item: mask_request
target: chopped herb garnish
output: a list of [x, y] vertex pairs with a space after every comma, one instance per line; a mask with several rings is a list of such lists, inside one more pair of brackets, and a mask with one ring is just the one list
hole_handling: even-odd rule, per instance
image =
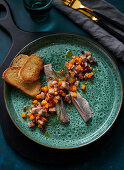
[[93, 72], [97, 72], [97, 69], [95, 68], [94, 67]]
[[71, 50], [68, 50], [66, 54], [65, 58], [68, 62], [69, 59], [72, 59], [73, 54]]
[[47, 83], [46, 81], [42, 83], [43, 88]]
[[69, 73], [67, 67], [66, 66], [62, 66], [59, 71], [57, 71], [54, 69], [53, 69], [57, 77], [60, 79], [64, 77], [67, 79], [69, 77]]
[[101, 70], [99, 69], [96, 70], [99, 72], [101, 72]]
[[99, 69], [94, 68], [93, 71], [94, 72], [101, 72], [101, 70]]
[[47, 129], [44, 134], [47, 139], [48, 137], [49, 139], [50, 135]]
[[82, 84], [87, 85], [90, 84], [88, 83], [90, 82], [86, 82]]
[[30, 111], [32, 103], [26, 106], [27, 111]]
[[54, 115], [56, 116], [52, 117], [47, 125], [50, 126], [58, 124], [59, 122], [60, 115]]

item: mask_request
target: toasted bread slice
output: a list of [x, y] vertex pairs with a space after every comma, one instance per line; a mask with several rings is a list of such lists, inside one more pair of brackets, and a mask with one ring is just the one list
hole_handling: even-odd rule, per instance
[[28, 55], [21, 54], [19, 55], [13, 60], [12, 67], [22, 67], [25, 62], [26, 62], [29, 57]]
[[38, 94], [40, 93], [41, 89], [41, 85], [40, 80], [38, 80], [32, 83], [26, 83], [18, 76], [19, 70], [20, 72], [21, 67], [11, 67], [9, 68], [8, 68], [4, 71], [3, 75], [3, 79], [10, 84], [16, 87], [21, 90], [25, 93], [33, 97], [34, 97]]
[[20, 70], [19, 75], [22, 79], [23, 80], [29, 83], [32, 82], [33, 82], [39, 79], [40, 77], [39, 78], [40, 74], [40, 71], [43, 70], [43, 61], [40, 56], [36, 55], [37, 54], [32, 54], [28, 59], [23, 65], [21, 69]]

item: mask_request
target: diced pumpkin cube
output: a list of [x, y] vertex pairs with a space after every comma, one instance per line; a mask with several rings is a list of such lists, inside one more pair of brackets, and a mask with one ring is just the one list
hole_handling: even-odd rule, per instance
[[38, 99], [41, 99], [41, 94], [39, 94], [35, 97]]
[[34, 120], [35, 118], [32, 114], [30, 117], [30, 120]]
[[54, 98], [54, 102], [57, 103], [58, 103], [58, 100]]
[[86, 85], [82, 85], [81, 88], [83, 90], [87, 89], [86, 88]]
[[66, 93], [65, 93], [60, 94], [64, 97], [65, 95], [66, 97]]
[[38, 124], [38, 128], [42, 128], [42, 124]]
[[77, 88], [74, 84], [72, 87], [72, 91], [74, 92], [78, 89]]
[[48, 120], [44, 117], [43, 116], [41, 120], [44, 122], [47, 122]]
[[43, 107], [46, 109], [48, 109], [49, 105], [48, 103]]
[[76, 67], [76, 70], [82, 71], [83, 69], [80, 64]]
[[65, 65], [68, 69], [69, 64], [67, 61], [65, 64]]
[[70, 62], [70, 64], [74, 65], [75, 61], [75, 59], [72, 59]]
[[28, 113], [27, 115], [30, 119], [30, 117], [32, 114], [33, 113]]
[[41, 105], [43, 105], [43, 106], [47, 104], [47, 101], [46, 100], [42, 100]]
[[75, 92], [73, 92], [72, 95], [72, 97], [76, 98], [77, 97], [77, 93]]
[[73, 76], [75, 75], [75, 72], [73, 71], [68, 72]]
[[27, 114], [26, 113], [22, 113], [22, 118], [26, 118]]
[[35, 100], [31, 102], [34, 104], [38, 104], [36, 103], [39, 101]]
[[48, 87], [46, 86], [45, 86], [41, 88], [42, 91], [46, 93], [48, 91]]
[[58, 84], [60, 87], [62, 85], [62, 81], [59, 81]]

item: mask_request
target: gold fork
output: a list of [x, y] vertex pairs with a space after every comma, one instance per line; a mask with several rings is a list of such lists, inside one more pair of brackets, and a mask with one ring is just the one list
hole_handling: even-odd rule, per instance
[[96, 22], [98, 21], [98, 18], [97, 18], [91, 14], [86, 11], [94, 12], [93, 11], [93, 10], [85, 6], [78, 0], [62, 0], [66, 5], [81, 12], [85, 15], [89, 17], [91, 19]]
[[[120, 33], [117, 31], [116, 31], [112, 28], [108, 26], [108, 23], [119, 29], [123, 32], [124, 32], [124, 28], [123, 25], [122, 25], [116, 21], [113, 20], [97, 12], [92, 10], [93, 9], [88, 8], [85, 6], [81, 4], [80, 0], [62, 0], [65, 4], [66, 5], [74, 9], [79, 11], [90, 18], [92, 20], [107, 31], [108, 32], [118, 39], [119, 40], [124, 43], [124, 35]], [[95, 16], [93, 15], [92, 14], [92, 13], [96, 15]], [[105, 22], [106, 20], [107, 22], [107, 23]]]
[[85, 6], [78, 0], [63, 0], [65, 3], [66, 4], [74, 9], [81, 9], [93, 12], [93, 10]]

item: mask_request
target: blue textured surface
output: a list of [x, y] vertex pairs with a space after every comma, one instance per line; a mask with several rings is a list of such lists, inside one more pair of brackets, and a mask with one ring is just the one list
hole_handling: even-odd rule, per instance
[[[11, 148], [6, 142], [3, 135], [1, 128], [0, 129], [0, 170], [6, 170], [10, 169], [15, 170], [19, 170], [23, 169], [25, 170], [30, 169], [28, 170], [46, 169], [75, 169], [92, 170], [90, 169], [99, 170], [112, 170], [110, 169], [117, 170], [123, 170], [124, 168], [124, 137], [123, 133], [124, 125], [124, 118], [122, 115], [124, 111], [124, 108], [122, 108], [120, 115], [121, 118], [116, 126], [116, 130], [114, 127], [114, 132], [112, 135], [110, 134], [107, 135], [111, 135], [111, 139], [108, 141], [104, 141], [103, 146], [95, 156], [95, 157], [87, 159], [88, 160], [82, 160], [82, 163], [76, 163], [73, 165], [63, 166], [60, 168], [60, 166], [51, 166], [39, 164], [37, 164], [31, 161], [29, 161], [22, 157], [18, 154], [14, 152]], [[7, 0], [9, 3], [11, 7], [13, 14], [15, 20], [17, 25], [24, 30], [31, 31], [59, 31], [72, 32], [79, 33], [83, 35], [88, 35], [83, 31], [79, 28], [79, 27], [75, 25], [63, 15], [58, 11], [54, 9], [52, 9], [49, 20], [49, 22], [43, 24], [32, 21], [29, 15], [24, 9], [22, 4], [22, 0], [15, 1], [13, 0]], [[11, 43], [11, 39], [6, 34], [3, 30], [0, 29], [0, 41], [2, 41], [2, 43], [0, 43], [0, 64], [6, 55]], [[124, 1], [118, 0], [107, 0], [114, 5], [124, 13]], [[123, 79], [124, 81], [124, 69], [123, 65], [119, 61], [118, 63], [119, 67]], [[64, 27], [63, 25], [64, 22]]]

